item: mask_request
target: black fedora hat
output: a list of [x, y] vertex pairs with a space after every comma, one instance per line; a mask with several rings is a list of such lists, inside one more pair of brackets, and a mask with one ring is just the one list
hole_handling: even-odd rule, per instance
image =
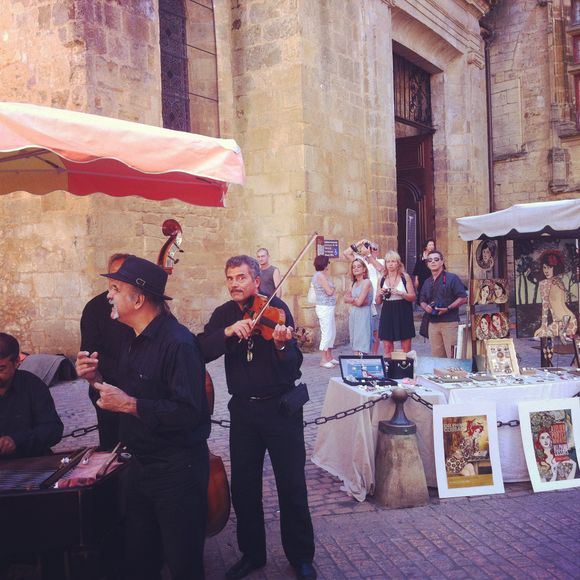
[[101, 274], [101, 276], [124, 282], [139, 288], [143, 292], [167, 300], [173, 300], [164, 294], [168, 275], [161, 267], [147, 260], [134, 256], [128, 256], [116, 273]]

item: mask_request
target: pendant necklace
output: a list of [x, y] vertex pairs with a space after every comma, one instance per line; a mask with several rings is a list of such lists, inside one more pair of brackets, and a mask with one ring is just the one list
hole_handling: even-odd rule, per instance
[[251, 362], [253, 358], [253, 354], [252, 350], [254, 345], [253, 342], [253, 337], [249, 337], [247, 341], [247, 362]]

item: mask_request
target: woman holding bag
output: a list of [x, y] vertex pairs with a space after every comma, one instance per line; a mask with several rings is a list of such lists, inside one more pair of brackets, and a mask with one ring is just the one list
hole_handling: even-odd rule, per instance
[[314, 265], [316, 272], [312, 278], [310, 287], [314, 289], [315, 297], [315, 311], [319, 321], [321, 332], [320, 345], [321, 357], [320, 366], [326, 368], [332, 368], [339, 362], [333, 358], [332, 350], [336, 336], [335, 310], [336, 302], [336, 291], [329, 273], [329, 267], [330, 259], [326, 256], [317, 256], [314, 260]]

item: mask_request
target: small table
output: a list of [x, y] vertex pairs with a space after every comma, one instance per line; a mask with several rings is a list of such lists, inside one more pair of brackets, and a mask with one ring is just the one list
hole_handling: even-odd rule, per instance
[[[344, 490], [359, 501], [364, 501], [367, 495], [374, 493], [375, 479], [375, 454], [378, 435], [378, 422], [391, 419], [396, 405], [390, 400], [382, 400], [372, 407], [341, 419], [331, 421], [319, 426], [313, 454], [312, 461], [321, 468], [342, 480]], [[425, 406], [408, 398], [404, 408], [407, 417], [417, 424], [417, 434], [418, 448], [423, 464], [428, 485], [436, 487], [436, 479], [433, 446], [432, 411]], [[329, 416], [341, 411], [347, 410], [379, 397], [381, 393], [370, 393], [346, 384], [339, 378], [330, 378], [322, 411], [322, 416]], [[437, 390], [419, 387], [415, 390], [422, 398], [433, 404], [445, 404], [445, 395]]]
[[[518, 402], [523, 401], [549, 399], [568, 398], [573, 396], [580, 391], [580, 380], [563, 379], [551, 373], [545, 372], [540, 372], [532, 377], [524, 377], [528, 382], [524, 384], [491, 384], [475, 381], [468, 383], [438, 383], [423, 376], [418, 377], [421, 385], [439, 392], [445, 396], [448, 403], [470, 403], [478, 401], [484, 402], [495, 402], [497, 420], [505, 423], [510, 421], [519, 419]], [[519, 426], [503, 426], [498, 429], [498, 438], [503, 481], [508, 482], [528, 481], [529, 477], [525, 459]]]

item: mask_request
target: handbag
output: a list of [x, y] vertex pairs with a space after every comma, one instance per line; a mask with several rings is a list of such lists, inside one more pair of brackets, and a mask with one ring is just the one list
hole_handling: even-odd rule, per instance
[[419, 335], [423, 337], [428, 339], [429, 337], [429, 330], [428, 332], [429, 327], [430, 315], [426, 312], [424, 312], [421, 322], [419, 330]]
[[308, 389], [306, 383], [299, 383], [283, 395], [280, 400], [279, 410], [281, 415], [285, 417], [290, 417], [299, 411], [309, 399]]
[[390, 379], [394, 379], [396, 380], [406, 378], [413, 378], [414, 374], [414, 360], [409, 358], [405, 360], [389, 360], [388, 365], [388, 369], [387, 374]]
[[315, 305], [316, 305], [317, 300], [316, 296], [316, 292], [314, 286], [311, 281], [310, 286], [308, 292], [307, 299], [308, 303]]

